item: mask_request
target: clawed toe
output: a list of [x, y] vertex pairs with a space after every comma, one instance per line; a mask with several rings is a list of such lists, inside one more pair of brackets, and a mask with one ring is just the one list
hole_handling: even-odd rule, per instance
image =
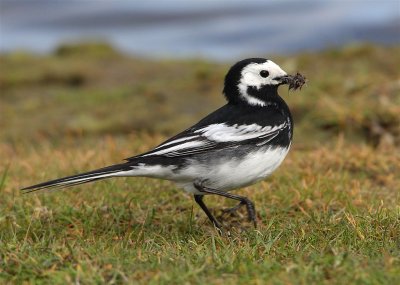
[[245, 203], [240, 202], [239, 204], [233, 207], [225, 209], [222, 209], [222, 213], [225, 214], [229, 214], [229, 215], [237, 213], [237, 212], [241, 207], [245, 205]]

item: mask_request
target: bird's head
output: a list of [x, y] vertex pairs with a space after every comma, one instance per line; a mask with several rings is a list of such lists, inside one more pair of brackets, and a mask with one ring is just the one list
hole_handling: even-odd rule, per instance
[[229, 103], [236, 104], [243, 103], [258, 106], [265, 106], [272, 96], [277, 95], [277, 89], [280, 85], [289, 84], [289, 89], [300, 89], [305, 82], [305, 78], [301, 74], [289, 75], [276, 64], [270, 60], [259, 58], [250, 58], [238, 62], [230, 68], [225, 78], [224, 93]]

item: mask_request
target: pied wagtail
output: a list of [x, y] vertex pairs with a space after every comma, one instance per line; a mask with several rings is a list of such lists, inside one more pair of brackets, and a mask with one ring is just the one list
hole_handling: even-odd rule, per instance
[[131, 176], [151, 177], [174, 181], [177, 185], [193, 195], [195, 200], [216, 227], [221, 227], [204, 203], [203, 198], [205, 194], [214, 194], [239, 201], [238, 205], [231, 210], [236, 210], [242, 205], [246, 206], [249, 220], [256, 224], [256, 218], [254, 204], [248, 198], [228, 192], [252, 184], [269, 176], [282, 162], [289, 151], [293, 134], [293, 123], [290, 111], [284, 100], [279, 96], [277, 90], [280, 85], [288, 84], [290, 89], [299, 89], [305, 82], [305, 78], [298, 73], [290, 76], [271, 60], [260, 58], [250, 58], [240, 61], [232, 66], [226, 76], [223, 92], [228, 102], [227, 104], [207, 116], [191, 127], [164, 142], [152, 150], [142, 154], [127, 158], [125, 162], [84, 173], [53, 180], [24, 188], [24, 193], [50, 188], [61, 188], [112, 177]]

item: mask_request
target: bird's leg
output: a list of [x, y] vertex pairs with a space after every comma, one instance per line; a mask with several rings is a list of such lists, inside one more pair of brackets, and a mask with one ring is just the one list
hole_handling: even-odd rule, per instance
[[233, 194], [219, 190], [206, 187], [199, 183], [194, 183], [194, 187], [200, 192], [202, 193], [213, 194], [240, 201], [240, 203], [246, 205], [248, 216], [249, 221], [253, 222], [254, 226], [257, 227], [257, 224], [255, 212], [255, 208], [254, 203], [247, 198], [245, 197]]
[[220, 224], [211, 213], [205, 204], [203, 200], [204, 196], [205, 195], [196, 195], [195, 193], [194, 198], [197, 203], [205, 213], [209, 219], [213, 224], [216, 228], [221, 229], [221, 225]]

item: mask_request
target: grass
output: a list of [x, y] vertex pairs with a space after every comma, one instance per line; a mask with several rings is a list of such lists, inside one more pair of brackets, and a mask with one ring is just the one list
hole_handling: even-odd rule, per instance
[[[272, 177], [258, 184], [236, 191], [255, 201], [260, 225], [255, 231], [246, 221], [244, 211], [235, 216], [219, 217], [231, 235], [220, 236], [210, 225], [207, 219], [191, 198], [169, 182], [144, 178], [107, 180], [52, 193], [21, 195], [18, 190], [22, 186], [111, 164], [156, 145], [173, 133], [185, 127], [222, 103], [221, 84], [227, 65], [194, 60], [153, 62], [127, 57], [104, 45], [88, 45], [60, 47], [54, 54], [40, 57], [22, 53], [1, 55], [0, 92], [0, 154], [0, 283], [77, 284], [114, 283], [155, 284], [395, 284], [400, 283], [400, 155], [399, 146], [400, 60], [398, 47], [351, 46], [341, 49], [275, 59], [291, 72], [300, 71], [309, 78], [309, 85], [299, 93], [288, 94], [285, 89], [280, 90], [293, 111], [296, 124], [294, 145], [283, 165]], [[232, 206], [232, 202], [216, 197], [206, 197], [216, 215], [222, 216], [221, 208]]]

